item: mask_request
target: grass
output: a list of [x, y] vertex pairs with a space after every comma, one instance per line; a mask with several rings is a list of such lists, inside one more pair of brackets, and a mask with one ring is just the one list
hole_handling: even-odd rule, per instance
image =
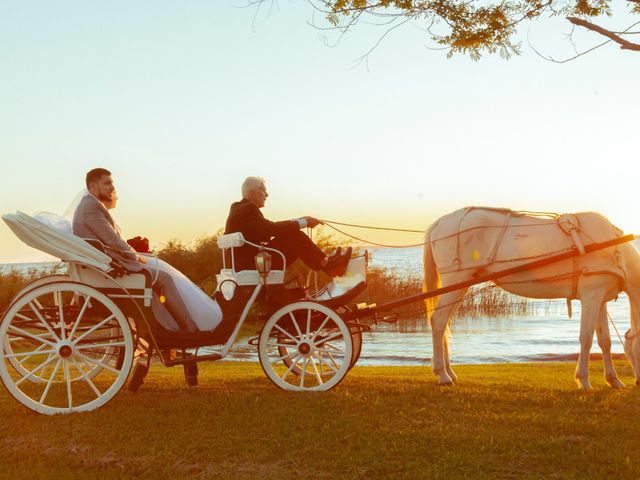
[[[200, 387], [187, 388], [180, 369], [153, 368], [138, 395], [123, 390], [110, 404], [92, 413], [47, 417], [30, 413], [2, 391], [0, 397], [3, 418], [0, 428], [0, 478], [23, 479], [52, 478], [212, 478], [221, 479], [342, 478], [445, 479], [640, 478], [640, 460], [638, 456], [640, 390], [631, 387], [617, 391], [604, 386], [601, 361], [591, 365], [593, 393], [578, 392], [572, 379], [574, 365], [566, 363], [460, 366], [456, 369], [461, 381], [455, 388], [438, 387], [428, 367], [355, 367], [334, 391], [316, 394], [296, 394], [277, 390], [254, 363], [201, 363]], [[626, 384], [633, 384], [629, 366], [617, 361], [616, 366]]]

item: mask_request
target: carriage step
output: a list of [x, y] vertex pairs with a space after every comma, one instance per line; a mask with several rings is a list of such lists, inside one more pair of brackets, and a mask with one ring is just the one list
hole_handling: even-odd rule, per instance
[[144, 378], [145, 378], [148, 372], [148, 366], [141, 362], [137, 362], [134, 368], [132, 377], [129, 383], [128, 389], [133, 393], [137, 393], [144, 382]]

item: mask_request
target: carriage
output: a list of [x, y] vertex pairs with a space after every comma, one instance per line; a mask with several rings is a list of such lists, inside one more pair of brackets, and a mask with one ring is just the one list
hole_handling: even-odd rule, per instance
[[[0, 378], [11, 394], [27, 408], [47, 414], [92, 410], [106, 404], [124, 386], [133, 368], [128, 388], [133, 391], [140, 389], [154, 357], [166, 366], [183, 365], [187, 384], [197, 385], [198, 361], [224, 359], [238, 338], [251, 310], [258, 306], [264, 322], [258, 336], [249, 342], [257, 346], [259, 361], [267, 377], [278, 387], [292, 391], [326, 391], [336, 386], [359, 359], [363, 334], [371, 325], [360, 323], [360, 319], [384, 320], [395, 308], [457, 292], [458, 296], [472, 285], [505, 278], [553, 265], [577, 265], [578, 257], [601, 251], [613, 252], [613, 258], [640, 265], [640, 257], [632, 247], [629, 259], [613, 248], [633, 240], [635, 236], [618, 233], [586, 245], [581, 243], [525, 259], [515, 258], [516, 266], [468, 275], [467, 279], [382, 304], [352, 303], [366, 288], [367, 254], [350, 260], [345, 278], [335, 279], [312, 294], [297, 285], [285, 284], [286, 260], [281, 252], [248, 242], [239, 233], [219, 236], [218, 244], [223, 254], [223, 266], [218, 276], [214, 298], [222, 311], [222, 321], [212, 331], [176, 332], [165, 329], [154, 317], [151, 307], [154, 278], [149, 271], [129, 272], [106, 254], [103, 246], [95, 240], [84, 240], [42, 223], [22, 213], [2, 216], [4, 220], [19, 238], [29, 245], [61, 259], [67, 266], [67, 275], [49, 275], [28, 285], [15, 297], [0, 324], [0, 343], [3, 347]], [[619, 270], [598, 266], [597, 270], [572, 271], [570, 276], [582, 275], [597, 280], [605, 278], [611, 295], [619, 292]], [[248, 244], [258, 249], [255, 270], [236, 270], [234, 250]], [[612, 370], [609, 349], [604, 362], [611, 368], [606, 380], [613, 386], [623, 386]], [[283, 256], [282, 270], [270, 269], [273, 254]], [[451, 382], [451, 368], [434, 367], [434, 372]], [[630, 292], [637, 295], [636, 277], [627, 276]], [[437, 339], [433, 329], [434, 345], [442, 349], [442, 328]], [[601, 303], [604, 297], [596, 297], [595, 312], [602, 312]], [[577, 377], [585, 389], [589, 386], [587, 377]], [[440, 310], [441, 319], [448, 320], [448, 310]], [[582, 322], [590, 319], [583, 308]], [[573, 280], [562, 278], [570, 286]]]
[[[334, 280], [312, 294], [297, 284], [285, 283], [286, 261], [282, 252], [246, 241], [240, 233], [222, 235], [217, 239], [224, 258], [213, 298], [222, 311], [222, 320], [212, 331], [178, 332], [167, 330], [154, 317], [151, 306], [154, 278], [150, 271], [130, 272], [108, 255], [100, 241], [82, 239], [19, 212], [2, 216], [3, 220], [22, 241], [31, 246], [61, 259], [68, 273], [45, 276], [27, 285], [13, 299], [0, 324], [0, 343], [3, 347], [0, 378], [11, 395], [29, 409], [46, 414], [67, 413], [93, 410], [106, 404], [127, 384], [131, 391], [139, 390], [154, 358], [167, 367], [182, 365], [188, 385], [198, 384], [198, 362], [224, 359], [240, 336], [250, 314], [265, 320], [259, 334], [251, 343], [257, 346], [259, 361], [267, 377], [278, 387], [292, 391], [323, 391], [337, 386], [360, 356], [363, 327], [355, 317], [348, 321], [342, 318], [354, 308], [348, 306], [366, 287], [367, 254], [351, 259], [345, 276]], [[247, 244], [257, 248], [256, 269], [236, 271], [234, 250]], [[282, 270], [271, 269], [271, 255], [281, 255], [284, 261]]]

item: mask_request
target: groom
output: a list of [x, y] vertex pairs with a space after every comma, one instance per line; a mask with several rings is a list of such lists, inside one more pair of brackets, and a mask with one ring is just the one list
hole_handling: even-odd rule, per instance
[[116, 225], [108, 210], [113, 200], [115, 189], [110, 171], [102, 168], [96, 168], [88, 172], [85, 179], [88, 192], [82, 199], [75, 211], [73, 221], [73, 234], [82, 238], [99, 240], [107, 250], [107, 254], [131, 272], [138, 272], [146, 268], [152, 273], [152, 277], [157, 279], [153, 286], [152, 311], [158, 322], [165, 328], [172, 331], [197, 331], [196, 325], [190, 317], [172, 277], [164, 271], [157, 271], [147, 264], [147, 258], [137, 253], [121, 236], [117, 230]]

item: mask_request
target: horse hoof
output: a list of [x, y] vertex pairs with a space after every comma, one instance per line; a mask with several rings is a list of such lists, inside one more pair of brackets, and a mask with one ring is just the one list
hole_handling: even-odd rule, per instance
[[447, 382], [445, 381], [439, 381], [438, 384], [439, 386], [444, 387], [451, 387], [455, 386], [454, 382], [452, 380]]
[[443, 372], [440, 372], [435, 374], [438, 378], [438, 384], [441, 385], [446, 386], [453, 385], [453, 380], [447, 373]]
[[593, 389], [589, 381], [588, 380], [584, 381], [578, 377], [576, 377], [575, 380], [579, 389], [581, 389], [584, 391], [590, 391]]
[[617, 378], [613, 378], [611, 379], [606, 379], [606, 383], [612, 388], [621, 389], [621, 388], [625, 388], [626, 385]]

